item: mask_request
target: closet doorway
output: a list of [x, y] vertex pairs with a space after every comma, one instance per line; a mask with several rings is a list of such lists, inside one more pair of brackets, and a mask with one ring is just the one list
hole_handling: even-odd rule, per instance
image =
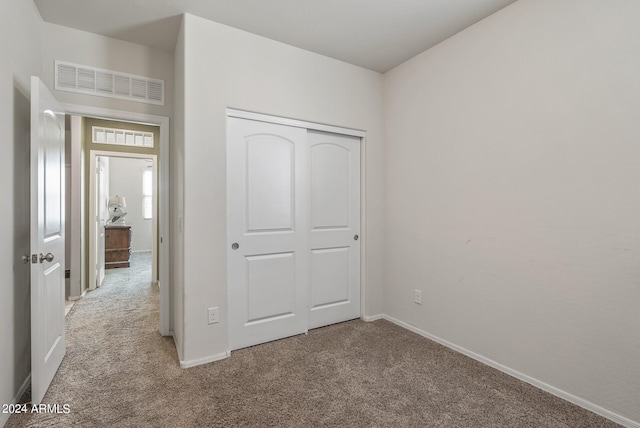
[[314, 130], [304, 126], [269, 122], [229, 116], [227, 121], [228, 239], [229, 342], [232, 350], [302, 333], [314, 328], [361, 317], [360, 169], [361, 136]]

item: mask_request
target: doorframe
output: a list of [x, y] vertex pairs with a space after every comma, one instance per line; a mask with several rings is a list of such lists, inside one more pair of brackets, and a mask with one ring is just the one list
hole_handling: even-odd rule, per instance
[[103, 150], [90, 150], [89, 155], [89, 196], [88, 200], [89, 208], [88, 234], [89, 248], [89, 280], [88, 289], [93, 291], [96, 287], [96, 246], [99, 244], [96, 242], [96, 215], [95, 208], [97, 195], [95, 189], [95, 172], [98, 157], [107, 157], [111, 158], [116, 157], [128, 159], [148, 159], [152, 160], [153, 184], [152, 212], [157, 214], [152, 217], [152, 282], [159, 283], [159, 279], [157, 269], [159, 257], [158, 250], [158, 225], [159, 221], [158, 216], [158, 167], [158, 156], [154, 154], [149, 154], [122, 152], [118, 152]]
[[245, 119], [308, 129], [309, 130], [326, 132], [356, 137], [360, 138], [360, 227], [361, 234], [360, 246], [360, 319], [367, 321], [373, 320], [368, 314], [366, 297], [367, 293], [367, 278], [366, 274], [367, 268], [366, 246], [367, 242], [366, 201], [366, 142], [367, 132], [362, 130], [318, 123], [248, 111], [231, 108], [226, 108], [226, 119], [231, 117]]
[[[159, 269], [158, 282], [160, 293], [159, 313], [160, 319], [159, 331], [162, 336], [170, 336], [170, 289], [171, 285], [169, 273], [170, 254], [169, 213], [170, 202], [169, 197], [169, 117], [90, 106], [73, 104], [62, 104], [66, 114], [103, 119], [127, 122], [138, 122], [160, 127], [160, 154], [158, 162], [158, 181], [157, 179], [159, 205], [158, 210], [158, 240], [157, 245]], [[80, 165], [72, 165], [72, 167], [78, 168]], [[152, 155], [146, 155], [147, 159]]]

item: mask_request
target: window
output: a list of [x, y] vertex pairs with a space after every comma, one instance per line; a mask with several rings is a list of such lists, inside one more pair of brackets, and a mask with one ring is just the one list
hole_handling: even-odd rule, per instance
[[154, 147], [154, 133], [148, 132], [120, 129], [93, 126], [92, 131], [93, 137], [91, 142], [98, 144], [104, 144], [119, 145], [143, 147], [150, 148]]
[[153, 210], [152, 197], [153, 188], [152, 181], [152, 171], [149, 167], [148, 169], [144, 170], [142, 176], [142, 204], [143, 220], [152, 219]]

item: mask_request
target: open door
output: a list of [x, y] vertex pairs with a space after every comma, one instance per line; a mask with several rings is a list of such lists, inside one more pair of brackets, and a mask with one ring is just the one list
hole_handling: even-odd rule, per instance
[[108, 217], [108, 192], [107, 187], [108, 181], [107, 177], [109, 157], [96, 157], [95, 194], [96, 242], [95, 249], [96, 271], [96, 287], [100, 287], [105, 277], [105, 227]]
[[65, 196], [64, 177], [64, 150], [65, 138], [64, 113], [60, 105], [38, 77], [32, 76], [31, 81], [31, 282], [31, 359], [32, 404], [40, 404], [65, 354], [65, 319], [64, 306], [65, 284], [65, 245], [64, 200]]

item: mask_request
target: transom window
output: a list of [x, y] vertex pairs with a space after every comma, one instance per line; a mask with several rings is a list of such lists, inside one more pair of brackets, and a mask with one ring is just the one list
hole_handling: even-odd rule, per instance
[[154, 148], [154, 137], [153, 133], [149, 132], [131, 130], [110, 128], [93, 126], [92, 131], [93, 138], [92, 139], [93, 143], [103, 144], [118, 145], [143, 147]]

